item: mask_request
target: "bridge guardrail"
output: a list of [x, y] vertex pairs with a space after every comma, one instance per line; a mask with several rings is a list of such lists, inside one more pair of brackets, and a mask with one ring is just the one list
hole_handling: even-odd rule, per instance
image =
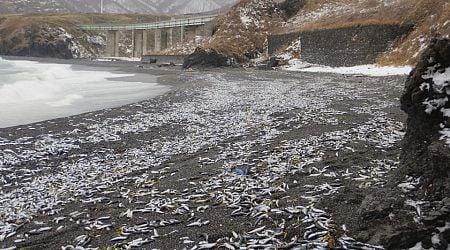
[[215, 19], [218, 15], [213, 15], [209, 16], [205, 16], [194, 18], [179, 19], [148, 23], [126, 24], [107, 24], [85, 25], [80, 25], [79, 28], [83, 30], [101, 30], [106, 31], [111, 30], [109, 31], [122, 30], [146, 30], [157, 29], [170, 28], [192, 26], [197, 26], [202, 25]]

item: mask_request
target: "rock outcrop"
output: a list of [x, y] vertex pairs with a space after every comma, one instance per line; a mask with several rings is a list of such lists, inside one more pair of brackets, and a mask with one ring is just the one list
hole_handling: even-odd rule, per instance
[[60, 26], [46, 23], [32, 23], [26, 22], [15, 25], [10, 23], [0, 27], [0, 55], [20, 56], [41, 57], [46, 57], [66, 59], [81, 58], [90, 57], [100, 52], [104, 44], [98, 44], [94, 37], [86, 33], [76, 32], [77, 36], [73, 35], [73, 31], [71, 32]]
[[233, 58], [230, 58], [213, 49], [209, 49], [197, 48], [193, 53], [184, 59], [183, 68], [186, 69], [190, 68], [194, 66], [210, 67], [214, 67], [231, 66], [233, 63]]
[[449, 143], [450, 133], [450, 39], [434, 39], [422, 56], [421, 60], [409, 77], [406, 83], [405, 91], [401, 99], [401, 107], [408, 115], [406, 136], [403, 141], [402, 156], [403, 174], [424, 178], [424, 187], [429, 195], [433, 195], [436, 199], [441, 199], [446, 194], [450, 194], [450, 147]]
[[389, 184], [372, 195], [367, 195], [360, 207], [358, 225], [371, 225], [366, 228], [359, 226], [357, 231], [362, 232], [356, 239], [367, 240], [376, 244], [380, 244], [389, 249], [408, 249], [414, 247], [418, 249], [448, 249], [450, 230], [450, 124], [450, 104], [449, 100], [450, 90], [450, 39], [433, 39], [423, 54], [419, 63], [409, 76], [401, 100], [401, 107], [408, 115], [406, 133], [402, 142], [401, 163], [400, 168], [390, 177]]
[[285, 0], [284, 2], [280, 3], [280, 9], [282, 9], [285, 13], [287, 18], [289, 18], [297, 14], [299, 10], [300, 10], [306, 5], [307, 1], [305, 0]]
[[355, 187], [341, 190], [339, 195], [330, 202], [335, 203], [340, 211], [353, 211], [344, 216], [337, 214], [332, 218], [338, 223], [346, 225], [350, 235], [359, 241], [382, 246], [388, 249], [448, 249], [450, 232], [450, 139], [450, 124], [449, 120], [450, 112], [450, 39], [434, 39], [422, 55], [420, 62], [407, 78], [404, 92], [401, 98], [402, 109], [408, 114], [406, 133], [402, 142], [401, 163], [398, 169], [394, 170], [388, 178], [385, 186], [374, 189], [360, 189]]

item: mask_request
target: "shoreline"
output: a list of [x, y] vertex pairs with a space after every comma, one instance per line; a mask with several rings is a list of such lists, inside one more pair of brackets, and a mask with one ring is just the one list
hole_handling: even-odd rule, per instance
[[[403, 77], [357, 77], [327, 74], [212, 69], [199, 72], [161, 70], [161, 81], [178, 80], [174, 88], [165, 94], [137, 103], [34, 124], [0, 130], [0, 166], [7, 166], [0, 174], [0, 181], [6, 182], [0, 193], [6, 226], [0, 225], [10, 236], [0, 246], [34, 249], [60, 249], [64, 247], [135, 247], [167, 249], [233, 245], [248, 247], [265, 238], [257, 235], [266, 235], [267, 241], [258, 244], [262, 246], [300, 246], [318, 247], [324, 244], [319, 237], [310, 236], [325, 230], [306, 221], [320, 221], [327, 227], [334, 221], [340, 226], [345, 224], [349, 235], [357, 240], [340, 239], [347, 247], [370, 246], [360, 242], [359, 226], [346, 211], [356, 211], [358, 204], [342, 203], [342, 197], [359, 197], [381, 188], [391, 169], [396, 167], [404, 115], [394, 100], [402, 89]], [[375, 183], [370, 179], [357, 177], [361, 174], [379, 179]], [[249, 175], [238, 175], [236, 171], [246, 172], [250, 166]], [[32, 170], [33, 178], [27, 175]]]
[[43, 120], [42, 121], [26, 123], [12, 126], [4, 127], [1, 129], [10, 128], [31, 125], [37, 123], [41, 123], [50, 120], [66, 118], [79, 115], [101, 111], [105, 109], [114, 109], [148, 100], [167, 93], [176, 88], [181, 84], [176, 74], [180, 72], [174, 68], [162, 69], [151, 67], [141, 67], [141, 63], [131, 62], [96, 62], [84, 59], [80, 60], [55, 59], [51, 58], [14, 57], [6, 56], [2, 56], [3, 60], [16, 61], [29, 61], [46, 64], [66, 65], [70, 65], [72, 70], [77, 71], [101, 71], [119, 74], [124, 74], [124, 76], [119, 76], [112, 78], [106, 78], [107, 81], [116, 82], [128, 82], [145, 83], [155, 83], [156, 92], [161, 92], [160, 88], [167, 88], [163, 92], [155, 95], [149, 96], [140, 100], [136, 100], [129, 103], [119, 105], [112, 107], [105, 107], [100, 109], [89, 111], [84, 111], [78, 114], [62, 116]]

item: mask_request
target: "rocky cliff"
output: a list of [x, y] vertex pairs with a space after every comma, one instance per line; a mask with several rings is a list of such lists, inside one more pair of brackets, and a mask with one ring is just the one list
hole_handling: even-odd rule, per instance
[[421, 61], [409, 77], [406, 83], [406, 89], [401, 99], [402, 109], [408, 114], [407, 129], [403, 145], [402, 161], [404, 165], [404, 172], [408, 175], [422, 178], [425, 190], [428, 190], [429, 197], [434, 196], [437, 198], [442, 198], [450, 193], [450, 77], [450, 39], [434, 39], [423, 55]]
[[64, 58], [66, 59], [92, 57], [101, 53], [105, 42], [103, 37], [96, 34], [82, 32], [74, 27], [73, 23], [65, 21], [59, 22], [43, 21], [35, 17], [11, 16], [0, 19], [0, 54], [3, 55]]

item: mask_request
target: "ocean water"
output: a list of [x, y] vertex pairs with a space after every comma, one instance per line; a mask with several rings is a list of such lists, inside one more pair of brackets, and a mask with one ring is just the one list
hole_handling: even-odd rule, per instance
[[154, 80], [149, 82], [141, 82], [125, 81], [124, 77], [129, 79], [134, 74], [122, 74], [103, 71], [74, 70], [71, 65], [42, 63], [27, 61], [9, 61], [0, 58], [0, 128], [26, 124], [57, 118], [70, 116], [87, 112], [116, 107], [147, 99], [161, 94], [167, 91], [168, 87], [157, 84]]

